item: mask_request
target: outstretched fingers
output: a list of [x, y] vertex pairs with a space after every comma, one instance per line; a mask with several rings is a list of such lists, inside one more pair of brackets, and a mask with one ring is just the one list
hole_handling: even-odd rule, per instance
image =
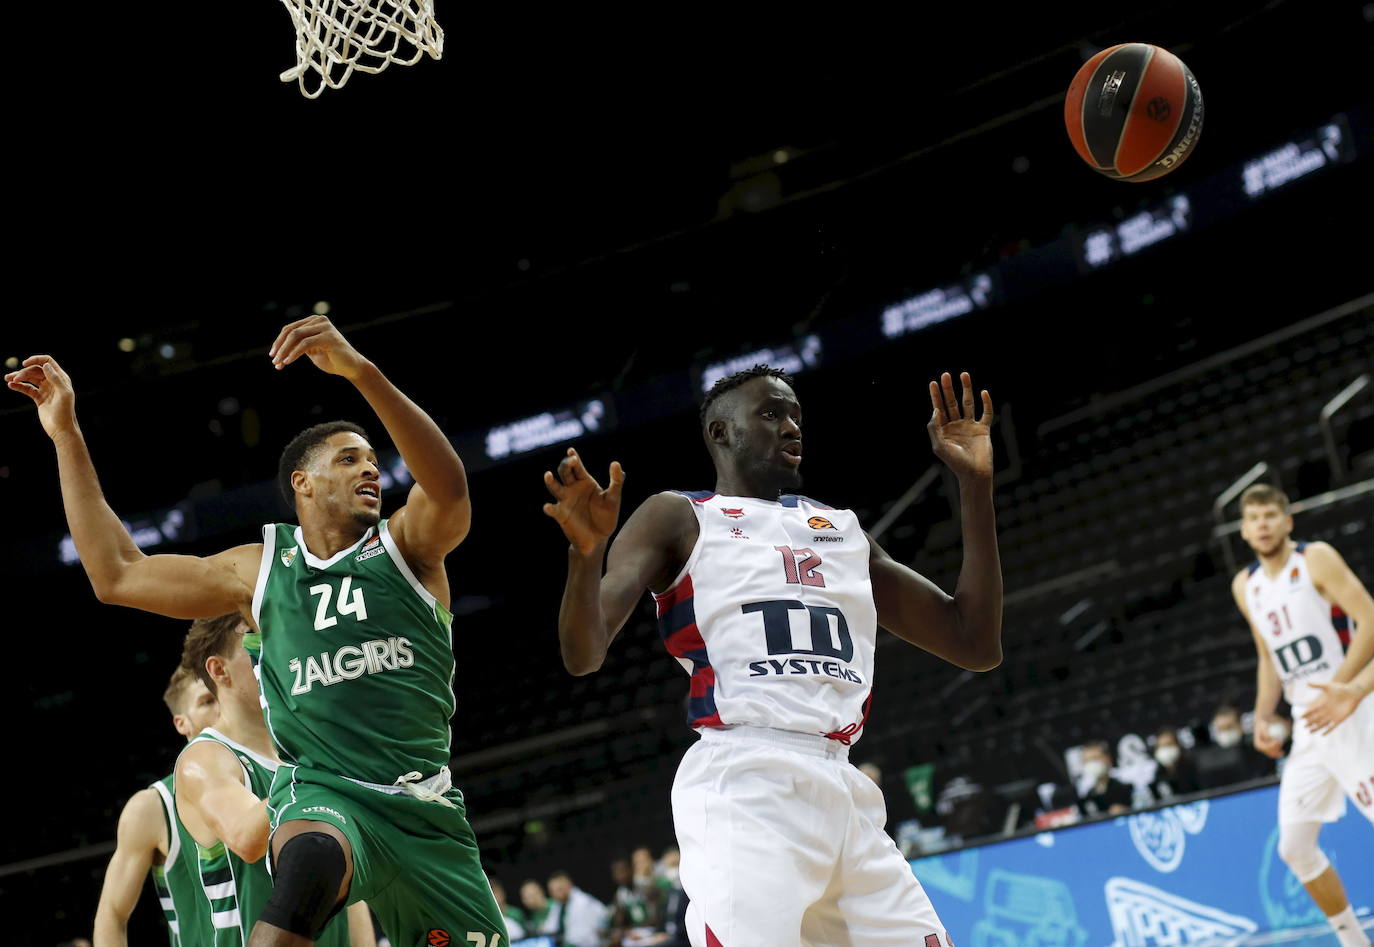
[[559, 464], [558, 475], [565, 485], [569, 485], [581, 479], [590, 479], [590, 475], [586, 471], [576, 450], [572, 448], [568, 448], [566, 455]]
[[612, 461], [609, 470], [609, 482], [605, 494], [618, 503], [625, 478], [625, 473], [621, 464], [617, 461]]
[[943, 395], [943, 401], [948, 420], [953, 421], [960, 419], [958, 400], [955, 395], [952, 376], [947, 372], [942, 374], [940, 381]]
[[561, 501], [567, 494], [567, 489], [551, 471], [545, 471], [543, 476], [544, 482], [546, 487], [555, 499]]
[[[992, 400], [990, 394], [986, 389], [981, 392], [981, 398], [983, 410], [979, 423], [989, 427], [992, 425], [995, 414]], [[972, 417], [971, 411], [969, 416]]]

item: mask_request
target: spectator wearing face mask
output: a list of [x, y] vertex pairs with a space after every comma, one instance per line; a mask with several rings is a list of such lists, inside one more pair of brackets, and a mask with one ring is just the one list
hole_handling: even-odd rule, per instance
[[1091, 741], [1082, 747], [1082, 765], [1083, 779], [1080, 785], [1079, 803], [1086, 817], [1107, 814], [1115, 815], [1131, 811], [1132, 791], [1128, 785], [1111, 777], [1112, 757], [1106, 741]]
[[1170, 727], [1164, 727], [1156, 732], [1153, 756], [1158, 766], [1150, 789], [1157, 800], [1163, 801], [1173, 797], [1196, 792], [1200, 787], [1195, 763], [1191, 755], [1184, 751], [1179, 742], [1176, 730]]
[[[1215, 712], [1209, 728], [1212, 744], [1198, 749], [1196, 755], [1197, 776], [1201, 788], [1217, 788], [1272, 774], [1274, 770], [1274, 763], [1254, 749], [1244, 732], [1239, 712], [1231, 705], [1222, 705]], [[1286, 727], [1279, 740], [1287, 739]]]

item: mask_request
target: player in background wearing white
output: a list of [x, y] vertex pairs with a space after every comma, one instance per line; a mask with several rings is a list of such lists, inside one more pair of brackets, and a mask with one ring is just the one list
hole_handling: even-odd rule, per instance
[[[867, 720], [877, 626], [960, 667], [982, 672], [1000, 663], [1002, 586], [994, 523], [990, 396], [982, 391], [983, 417], [975, 421], [974, 393], [968, 373], [962, 374], [962, 408], [948, 373], [929, 387], [933, 413], [927, 427], [933, 450], [959, 478], [965, 558], [954, 597], [894, 560], [863, 532], [853, 511], [831, 508], [791, 492], [800, 486], [801, 411], [790, 379], [780, 371], [758, 366], [718, 382], [702, 405], [702, 432], [716, 470], [715, 491], [651, 495], [629, 519], [607, 554], [607, 543], [616, 526], [624, 471], [613, 462], [606, 490], [597, 485], [572, 449], [545, 482], [556, 502], [544, 505], [571, 543], [558, 631], [565, 667], [576, 676], [596, 671], [646, 588], [655, 594], [665, 646], [690, 675], [689, 722], [701, 736], [679, 765], [672, 800], [692, 947], [878, 947], [949, 947], [948, 936], [905, 859], [883, 830], [886, 814], [880, 789], [847, 761], [848, 749]], [[893, 452], [875, 461], [907, 464], [912, 405], [885, 405], [893, 420]]]
[[1323, 542], [1303, 543], [1291, 540], [1293, 525], [1286, 495], [1275, 487], [1257, 483], [1241, 495], [1242, 536], [1256, 554], [1256, 562], [1237, 574], [1231, 586], [1237, 605], [1251, 627], [1258, 653], [1257, 690], [1254, 717], [1254, 746], [1274, 759], [1282, 754], [1283, 728], [1275, 713], [1281, 694], [1308, 726], [1295, 728], [1292, 749], [1282, 774], [1279, 801], [1279, 853], [1325, 915], [1343, 947], [1369, 947], [1370, 941], [1356, 918], [1342, 882], [1317, 842], [1321, 826], [1345, 815], [1344, 794], [1374, 824], [1374, 702], [1349, 701], [1361, 685], [1350, 686], [1358, 674], [1367, 684], [1374, 650], [1374, 601], [1334, 548]]
[[[107, 867], [94, 922], [94, 947], [127, 947], [127, 931], [129, 919], [138, 901], [145, 879], [154, 866], [163, 865], [170, 850], [169, 824], [172, 831], [176, 828], [159, 789], [154, 785], [140, 790], [129, 799], [119, 817], [115, 850]], [[189, 741], [217, 720], [219, 710], [216, 696], [186, 668], [177, 667], [162, 698], [171, 713], [174, 728]], [[177, 932], [172, 930], [173, 944], [177, 943]]]

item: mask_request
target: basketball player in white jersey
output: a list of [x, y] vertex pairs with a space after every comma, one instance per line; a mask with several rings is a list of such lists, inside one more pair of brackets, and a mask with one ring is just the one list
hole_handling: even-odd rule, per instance
[[1242, 493], [1242, 535], [1258, 559], [1237, 574], [1231, 586], [1237, 605], [1251, 627], [1258, 654], [1257, 691], [1254, 715], [1254, 747], [1275, 759], [1282, 753], [1284, 729], [1274, 713], [1281, 693], [1293, 708], [1293, 716], [1321, 726], [1295, 727], [1291, 753], [1282, 773], [1279, 800], [1279, 853], [1331, 923], [1343, 947], [1369, 947], [1370, 941], [1355, 917], [1342, 882], [1317, 843], [1321, 825], [1343, 817], [1347, 795], [1362, 814], [1374, 824], [1374, 702], [1364, 701], [1334, 722], [1328, 704], [1346, 697], [1346, 686], [1326, 692], [1323, 685], [1345, 685], [1367, 670], [1374, 653], [1374, 601], [1334, 548], [1325, 543], [1294, 543], [1287, 496], [1275, 487], [1258, 483]]
[[672, 795], [682, 883], [689, 899], [688, 934], [693, 947], [878, 947], [950, 947], [948, 936], [913, 872], [883, 829], [886, 815], [880, 789], [846, 759], [868, 716], [877, 625], [965, 669], [986, 670], [999, 664], [1002, 591], [992, 500], [991, 399], [984, 391], [982, 420], [976, 420], [970, 377], [962, 375], [962, 411], [949, 374], [929, 386], [934, 412], [927, 429], [935, 452], [959, 478], [965, 559], [954, 597], [894, 560], [864, 533], [854, 514], [795, 494], [802, 455], [801, 412], [790, 377], [758, 365], [717, 383], [702, 406], [702, 431], [716, 470], [715, 491], [657, 493], [632, 514], [606, 555], [607, 542], [616, 525], [624, 471], [613, 462], [605, 491], [591, 478], [573, 449], [545, 481], [556, 502], [544, 506], [570, 540], [568, 577], [558, 623], [564, 665], [576, 676], [595, 671], [646, 588], [654, 593], [666, 648], [690, 675], [689, 721], [701, 737], [680, 763]]
[[[177, 824], [164, 780], [140, 790], [129, 799], [119, 816], [115, 850], [107, 867], [94, 922], [94, 940], [96, 947], [117, 947], [128, 943], [128, 922], [142, 890], [145, 879], [153, 868], [165, 865], [170, 853], [182, 854], [171, 838]], [[174, 729], [189, 741], [218, 718], [218, 703], [214, 694], [186, 668], [177, 667], [162, 698], [171, 713]], [[172, 904], [163, 903], [174, 946], [179, 942], [179, 930], [173, 926], [177, 912]], [[172, 899], [172, 891], [164, 893], [159, 885], [159, 898]]]

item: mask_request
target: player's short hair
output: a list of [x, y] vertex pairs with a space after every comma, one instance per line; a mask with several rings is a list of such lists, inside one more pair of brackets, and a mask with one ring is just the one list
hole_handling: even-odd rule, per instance
[[291, 481], [293, 473], [309, 465], [326, 440], [334, 434], [346, 431], [356, 433], [370, 441], [368, 434], [360, 425], [350, 421], [338, 420], [311, 426], [297, 435], [286, 445], [279, 460], [278, 485], [287, 504], [294, 509], [295, 496]]
[[1242, 494], [1240, 500], [1240, 507], [1242, 511], [1249, 505], [1277, 505], [1285, 516], [1289, 511], [1289, 499], [1285, 493], [1276, 486], [1261, 483], [1250, 486]]
[[573, 883], [571, 876], [566, 870], [559, 869], [552, 871], [548, 877], [549, 882], [558, 879], [564, 879], [572, 883]]
[[700, 422], [705, 425], [709, 409], [721, 396], [756, 378], [765, 377], [775, 377], [795, 389], [794, 378], [781, 369], [773, 368], [765, 364], [757, 364], [752, 367], [738, 372], [718, 380], [706, 394], [700, 408]]
[[172, 715], [177, 716], [183, 712], [189, 685], [196, 679], [196, 675], [187, 667], [180, 664], [172, 674], [162, 699]]
[[206, 661], [210, 656], [227, 657], [233, 653], [233, 649], [242, 645], [242, 637], [237, 630], [242, 619], [236, 612], [209, 619], [198, 619], [193, 622], [183, 644], [182, 666], [202, 681], [211, 692], [217, 695], [217, 688], [206, 667]]

